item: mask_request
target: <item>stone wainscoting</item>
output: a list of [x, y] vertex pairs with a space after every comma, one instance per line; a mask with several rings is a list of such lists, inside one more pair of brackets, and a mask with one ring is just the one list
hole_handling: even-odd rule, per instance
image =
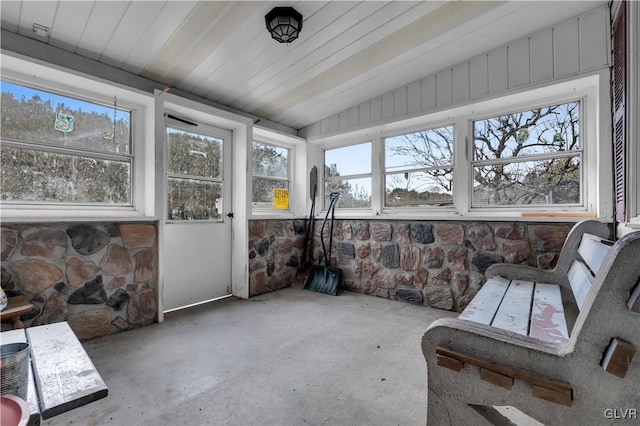
[[[484, 272], [491, 264], [500, 262], [525, 264], [552, 269], [572, 224], [557, 223], [428, 221], [337, 220], [335, 224], [332, 263], [343, 271], [345, 289], [391, 299], [397, 299], [447, 310], [462, 311], [484, 283]], [[250, 236], [249, 244], [250, 296], [290, 286], [296, 279], [304, 247], [306, 220], [257, 220], [249, 222]], [[321, 255], [319, 234], [320, 224], [316, 221], [314, 233], [314, 259], [319, 259]], [[326, 226], [325, 238], [329, 236]]]
[[157, 223], [137, 223], [3, 224], [1, 234], [2, 288], [9, 294], [25, 294], [35, 306], [34, 311], [22, 317], [26, 327], [67, 321], [80, 339], [88, 339], [152, 323], [157, 317], [158, 280], [157, 266], [158, 252]]

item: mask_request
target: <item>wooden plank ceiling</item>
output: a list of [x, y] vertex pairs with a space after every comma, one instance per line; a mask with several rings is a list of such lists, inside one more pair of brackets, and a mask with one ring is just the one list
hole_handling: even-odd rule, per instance
[[[596, 8], [606, 1], [332, 1], [294, 1], [290, 3], [263, 1], [3, 1], [0, 6], [3, 30], [19, 34], [213, 101], [252, 114], [298, 129], [362, 102], [446, 68], [462, 61]], [[292, 6], [304, 16], [304, 26], [299, 39], [288, 45], [280, 44], [271, 39], [265, 28], [264, 15], [275, 6]], [[35, 24], [48, 30], [41, 35], [33, 30]]]

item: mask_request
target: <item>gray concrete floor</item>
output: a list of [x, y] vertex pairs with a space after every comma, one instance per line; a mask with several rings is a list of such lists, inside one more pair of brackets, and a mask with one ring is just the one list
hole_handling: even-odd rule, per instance
[[42, 422], [43, 425], [220, 425], [424, 425], [426, 418], [426, 364], [422, 355], [420, 343], [427, 326], [435, 319], [456, 314], [430, 308], [348, 292], [335, 297], [295, 288], [289, 288], [245, 300], [231, 298], [168, 314], [163, 323], [83, 342], [85, 347], [109, 388], [108, 397]]

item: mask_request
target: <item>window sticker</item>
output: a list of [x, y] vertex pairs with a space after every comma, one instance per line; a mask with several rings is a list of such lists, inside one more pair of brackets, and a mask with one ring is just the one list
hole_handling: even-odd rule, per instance
[[73, 131], [74, 125], [74, 117], [69, 114], [57, 112], [54, 126], [56, 130], [64, 133], [68, 133]]

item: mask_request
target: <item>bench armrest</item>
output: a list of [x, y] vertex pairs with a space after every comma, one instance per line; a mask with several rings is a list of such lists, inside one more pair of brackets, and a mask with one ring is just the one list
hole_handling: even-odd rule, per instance
[[525, 265], [500, 263], [492, 265], [486, 270], [485, 275], [488, 278], [495, 276], [501, 276], [510, 280], [520, 280], [544, 283], [555, 284], [563, 286], [568, 285], [568, 280], [566, 275], [553, 270], [547, 270]]

